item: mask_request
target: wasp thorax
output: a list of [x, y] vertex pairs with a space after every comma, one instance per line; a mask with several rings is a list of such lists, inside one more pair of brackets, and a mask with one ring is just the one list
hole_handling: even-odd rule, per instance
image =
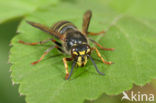
[[72, 55], [76, 60], [78, 66], [84, 66], [87, 62], [87, 55], [91, 55], [90, 54], [91, 51], [89, 45], [85, 44], [81, 44], [73, 46], [71, 51]]

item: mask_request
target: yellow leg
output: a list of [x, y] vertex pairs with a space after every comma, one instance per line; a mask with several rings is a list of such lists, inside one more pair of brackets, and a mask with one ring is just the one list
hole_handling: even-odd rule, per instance
[[71, 58], [63, 58], [64, 65], [66, 70], [66, 74], [65, 79], [67, 80], [69, 75], [68, 68], [68, 66], [67, 61], [71, 61], [73, 59]]
[[92, 50], [95, 50], [98, 56], [101, 60], [103, 63], [108, 64], [112, 64], [112, 62], [110, 60], [109, 62], [105, 61], [103, 57], [102, 57], [100, 53], [96, 47], [93, 47]]

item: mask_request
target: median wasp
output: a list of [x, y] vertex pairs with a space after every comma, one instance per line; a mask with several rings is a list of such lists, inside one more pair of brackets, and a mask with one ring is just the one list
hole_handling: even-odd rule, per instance
[[[88, 29], [92, 15], [92, 12], [89, 10], [85, 12], [83, 18], [82, 31], [78, 30], [78, 28], [72, 23], [68, 21], [60, 21], [56, 23], [50, 28], [41, 24], [29, 21], [27, 21], [27, 23], [51, 35], [53, 38], [46, 40], [38, 42], [30, 43], [25, 42], [21, 40], [18, 42], [27, 45], [34, 45], [48, 43], [46, 42], [52, 41], [55, 45], [47, 49], [40, 58], [40, 59], [32, 63], [34, 65], [40, 62], [51, 50], [55, 48], [59, 50], [61, 52], [72, 56], [69, 58], [64, 57], [63, 60], [65, 68], [66, 74], [65, 79], [68, 80], [71, 76], [73, 70], [75, 66], [79, 66], [81, 67], [86, 65], [88, 58], [90, 59], [94, 66], [96, 70], [99, 74], [104, 75], [103, 73], [99, 71], [94, 61], [91, 56], [91, 52], [94, 50], [96, 51], [97, 55], [101, 60], [103, 63], [108, 64], [112, 64], [112, 62], [110, 61], [108, 62], [104, 60], [99, 51], [96, 47], [90, 47], [89, 42], [89, 41], [93, 43], [101, 49], [104, 50], [111, 51], [115, 49], [113, 48], [105, 48], [101, 45], [95, 41], [89, 38], [88, 39], [88, 35], [98, 35], [104, 33], [104, 31], [98, 32], [99, 33], [88, 32]], [[73, 62], [70, 73], [68, 72], [68, 68], [67, 61], [73, 61]]]

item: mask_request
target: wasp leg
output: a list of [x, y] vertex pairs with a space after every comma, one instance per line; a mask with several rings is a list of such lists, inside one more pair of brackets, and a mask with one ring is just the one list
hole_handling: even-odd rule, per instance
[[83, 17], [82, 31], [86, 36], [88, 32], [89, 23], [90, 25], [90, 20], [92, 16], [92, 12], [89, 10], [87, 11], [86, 11]]
[[91, 39], [89, 39], [90, 41], [99, 47], [100, 47], [100, 49], [108, 51], [113, 51], [115, 49], [113, 48], [105, 48], [95, 41]]
[[57, 47], [55, 46], [51, 46], [53, 47], [48, 48], [40, 58], [40, 59], [32, 63], [32, 65], [34, 65], [38, 63], [43, 60], [46, 55], [53, 49]]
[[[62, 44], [59, 42], [53, 39], [51, 41], [53, 42], [60, 47], [62, 47]], [[59, 48], [58, 47], [58, 49], [59, 49]]]
[[101, 60], [103, 63], [108, 64], [112, 64], [112, 62], [110, 60], [109, 62], [105, 61], [103, 57], [102, 57], [100, 53], [96, 47], [93, 47], [92, 50], [95, 50], [98, 56]]
[[50, 41], [54, 42], [55, 44], [61, 47], [62, 47], [62, 44], [53, 39], [47, 39], [49, 40], [44, 40], [39, 42], [29, 43], [25, 42], [21, 40], [17, 41], [20, 43], [26, 45], [31, 45], [31, 46], [35, 45], [42, 44], [46, 43]]
[[55, 48], [57, 48], [60, 52], [65, 53], [65, 51], [61, 48], [59, 46], [55, 46]]
[[74, 58], [70, 57], [72, 58], [63, 58], [64, 65], [66, 70], [66, 74], [65, 79], [67, 80], [69, 76], [68, 67], [67, 61], [70, 61]]
[[44, 40], [39, 42], [29, 43], [25, 42], [21, 40], [17, 41], [20, 43], [26, 45], [32, 45], [43, 44], [48, 42], [52, 40], [50, 39], [46, 40]]
[[101, 31], [97, 33], [92, 32], [88, 32], [89, 35], [99, 35], [105, 33], [105, 31]]

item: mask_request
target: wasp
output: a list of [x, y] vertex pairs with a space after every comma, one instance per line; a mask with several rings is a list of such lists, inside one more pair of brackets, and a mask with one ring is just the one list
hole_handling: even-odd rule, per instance
[[[19, 44], [20, 43], [27, 45], [35, 45], [42, 44], [46, 43], [50, 41], [54, 43], [55, 45], [52, 46], [46, 50], [40, 58], [40, 59], [32, 63], [33, 66], [43, 60], [46, 55], [52, 50], [55, 48], [59, 51], [66, 54], [70, 55], [72, 57], [68, 58], [64, 57], [63, 60], [63, 61], [65, 68], [66, 74], [65, 79], [68, 80], [71, 76], [72, 73], [75, 66], [79, 66], [80, 67], [85, 66], [89, 58], [93, 64], [96, 70], [99, 74], [104, 75], [104, 73], [100, 72], [91, 56], [91, 52], [94, 50], [96, 51], [97, 55], [101, 60], [103, 63], [108, 64], [112, 64], [112, 62], [110, 61], [108, 62], [104, 60], [99, 51], [94, 45], [94, 47], [90, 47], [89, 42], [91, 42], [93, 43], [101, 49], [103, 50], [112, 51], [115, 49], [113, 48], [105, 48], [101, 45], [95, 41], [89, 38], [88, 35], [99, 35], [105, 32], [103, 31], [97, 33], [89, 32], [88, 30], [92, 14], [91, 10], [87, 10], [84, 14], [83, 18], [82, 31], [78, 30], [78, 28], [72, 23], [68, 21], [60, 21], [54, 24], [51, 28], [41, 24], [30, 21], [27, 21], [28, 24], [32, 25], [32, 26], [41, 30], [53, 36], [53, 38], [46, 40], [38, 42], [30, 43], [19, 40]], [[68, 68], [67, 61], [73, 61], [70, 73], [68, 72]]]

